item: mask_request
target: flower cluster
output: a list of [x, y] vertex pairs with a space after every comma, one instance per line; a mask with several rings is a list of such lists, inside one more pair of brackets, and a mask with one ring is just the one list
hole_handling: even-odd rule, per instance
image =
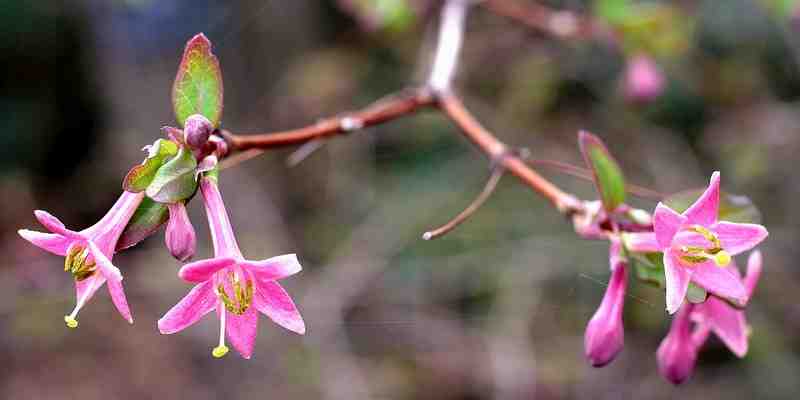
[[165, 242], [170, 253], [182, 263], [193, 258], [196, 246], [196, 235], [185, 206], [195, 195], [199, 187], [204, 203], [214, 249], [214, 258], [185, 264], [178, 274], [185, 281], [195, 284], [188, 294], [158, 321], [158, 328], [162, 334], [175, 333], [189, 326], [213, 310], [220, 318], [220, 344], [211, 351], [215, 358], [227, 354], [226, 337], [244, 358], [251, 358], [257, 331], [257, 312], [263, 313], [279, 325], [300, 334], [305, 332], [304, 322], [292, 300], [277, 281], [301, 271], [297, 256], [289, 254], [258, 261], [245, 260], [238, 246], [218, 185], [218, 161], [227, 151], [226, 144], [217, 131], [221, 111], [222, 89], [217, 60], [210, 51], [210, 43], [201, 33], [188, 42], [173, 89], [175, 112], [184, 129], [164, 127], [166, 137], [144, 148], [148, 154], [143, 163], [134, 167], [125, 178], [122, 195], [103, 218], [89, 228], [79, 231], [69, 230], [55, 217], [44, 211], [36, 210], [34, 215], [50, 233], [20, 229], [19, 234], [34, 245], [65, 258], [64, 269], [74, 278], [77, 294], [76, 307], [64, 318], [68, 327], [76, 329], [78, 313], [102, 285], [106, 283], [114, 305], [124, 319], [133, 324], [133, 318], [122, 286], [123, 274], [111, 261], [116, 253], [135, 245], [166, 223]]
[[[749, 256], [746, 275], [743, 279], [732, 257], [753, 249], [767, 237], [767, 229], [757, 224], [719, 221], [720, 207], [720, 176], [716, 171], [712, 176], [708, 187], [693, 204], [680, 214], [662, 202], [657, 205], [652, 216], [652, 231], [620, 233], [617, 224], [617, 231], [607, 233], [611, 242], [610, 260], [612, 276], [600, 306], [589, 322], [585, 334], [585, 354], [592, 365], [599, 367], [610, 363], [623, 348], [623, 327], [622, 316], [629, 264], [643, 255], [653, 255], [663, 270], [663, 284], [666, 290], [666, 310], [674, 315], [670, 330], [657, 351], [658, 370], [665, 378], [676, 384], [684, 382], [691, 375], [699, 350], [712, 331], [739, 357], [744, 357], [747, 352], [748, 329], [743, 308], [747, 305], [761, 272], [762, 258], [760, 251], [754, 249]], [[687, 295], [692, 287], [703, 293], [700, 299], [694, 299]], [[598, 226], [595, 230], [582, 229], [593, 233], [586, 237], [595, 237], [602, 228]]]

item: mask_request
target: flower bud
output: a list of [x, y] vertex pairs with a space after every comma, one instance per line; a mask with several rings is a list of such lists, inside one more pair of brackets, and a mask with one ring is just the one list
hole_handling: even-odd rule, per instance
[[184, 141], [191, 147], [195, 149], [201, 149], [208, 140], [214, 128], [209, 120], [203, 116], [195, 113], [187, 118], [184, 125]]
[[637, 55], [628, 61], [626, 69], [624, 73], [624, 84], [625, 96], [630, 100], [636, 102], [647, 102], [651, 101], [657, 97], [663, 92], [665, 85], [665, 79], [655, 62], [650, 57], [643, 55]]
[[166, 230], [165, 239], [166, 245], [173, 257], [181, 261], [186, 261], [194, 255], [196, 244], [196, 239], [195, 232], [187, 213], [184, 202], [176, 202], [168, 205], [169, 213], [169, 219]]
[[698, 347], [697, 342], [703, 342], [693, 340], [690, 328], [690, 314], [693, 307], [692, 303], [685, 303], [673, 319], [668, 335], [662, 341], [657, 351], [657, 359], [659, 372], [664, 378], [677, 385], [682, 383], [690, 377], [694, 368], [698, 351]]
[[611, 362], [623, 348], [624, 340], [624, 331], [622, 317], [626, 284], [626, 263], [614, 255], [612, 243], [612, 275], [601, 304], [587, 326], [584, 341], [586, 357], [594, 367], [602, 367]]

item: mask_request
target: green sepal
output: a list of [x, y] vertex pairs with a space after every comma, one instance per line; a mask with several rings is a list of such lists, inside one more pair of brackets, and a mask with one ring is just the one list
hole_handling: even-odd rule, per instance
[[116, 251], [120, 251], [132, 247], [151, 235], [162, 225], [168, 220], [169, 216], [168, 208], [167, 204], [158, 203], [149, 198], [145, 197], [130, 220], [117, 243], [116, 247]]
[[[761, 223], [761, 214], [758, 209], [748, 197], [739, 195], [734, 195], [724, 192], [720, 192], [720, 198], [718, 219], [731, 222], [740, 223]], [[696, 189], [677, 193], [670, 196], [663, 200], [665, 204], [677, 212], [682, 213], [687, 209], [698, 199], [705, 189]]]
[[184, 200], [192, 196], [195, 192], [197, 188], [197, 182], [195, 178], [197, 163], [195, 158], [191, 151], [181, 147], [176, 156], [165, 163], [156, 173], [154, 178], [145, 191], [148, 197], [160, 203], [173, 203]]
[[153, 180], [159, 168], [161, 168], [167, 160], [175, 156], [178, 152], [178, 148], [177, 144], [169, 140], [163, 139], [158, 139], [148, 148], [148, 155], [144, 161], [139, 165], [133, 167], [127, 174], [123, 182], [123, 189], [127, 191], [137, 193], [145, 190]]
[[585, 161], [587, 165], [593, 172], [593, 179], [597, 189], [600, 194], [604, 208], [608, 211], [612, 211], [625, 201], [625, 183], [621, 169], [602, 141], [597, 136], [582, 130], [579, 134], [579, 145]]
[[695, 304], [699, 304], [705, 302], [708, 296], [707, 291], [703, 288], [695, 284], [690, 282], [687, 292], [686, 296], [686, 300], [691, 303]]
[[172, 89], [172, 102], [177, 121], [182, 127], [188, 117], [194, 114], [199, 114], [205, 116], [215, 128], [219, 126], [223, 108], [223, 88], [221, 68], [218, 60], [211, 50], [211, 43], [202, 33], [195, 36], [187, 42]]

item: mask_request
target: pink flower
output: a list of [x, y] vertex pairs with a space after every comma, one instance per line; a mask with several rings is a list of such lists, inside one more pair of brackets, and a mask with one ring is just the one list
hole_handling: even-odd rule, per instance
[[165, 238], [166, 245], [171, 254], [177, 259], [181, 261], [186, 261], [194, 255], [196, 246], [196, 237], [195, 232], [187, 213], [185, 205], [182, 201], [176, 203], [168, 204], [169, 218], [166, 229]]
[[755, 224], [744, 224], [718, 221], [720, 181], [719, 173], [714, 171], [709, 186], [699, 199], [681, 215], [662, 203], [658, 204], [653, 215], [655, 236], [659, 250], [663, 252], [666, 283], [666, 295], [667, 311], [671, 314], [676, 312], [681, 306], [691, 280], [716, 295], [744, 303], [747, 298], [747, 293], [736, 272], [731, 268], [723, 268], [731, 264], [731, 257], [753, 248], [767, 237], [768, 233], [763, 226]]
[[663, 91], [666, 84], [665, 79], [657, 64], [650, 57], [643, 55], [636, 55], [628, 61], [624, 75], [624, 83], [625, 95], [629, 100], [637, 102], [647, 102], [651, 101], [660, 95]]
[[77, 294], [77, 303], [71, 314], [65, 316], [66, 325], [74, 329], [78, 324], [76, 317], [78, 312], [103, 284], [106, 283], [114, 305], [122, 316], [132, 324], [133, 321], [122, 285], [122, 273], [111, 262], [117, 243], [127, 224], [144, 197], [144, 193], [133, 193], [125, 191], [104, 217], [90, 227], [78, 232], [67, 229], [61, 221], [45, 211], [37, 210], [34, 213], [39, 222], [52, 233], [45, 233], [23, 229], [18, 231], [21, 236], [33, 244], [47, 251], [60, 256], [65, 256], [65, 270], [71, 273], [75, 279]]
[[691, 321], [690, 316], [694, 304], [686, 304], [674, 317], [668, 334], [661, 343], [657, 351], [657, 361], [660, 374], [665, 378], [676, 385], [684, 382], [691, 374], [694, 368], [697, 356], [698, 348], [693, 340], [690, 328]]
[[[745, 356], [748, 350], [747, 322], [745, 317], [744, 310], [736, 308], [723, 300], [711, 295], [704, 303], [695, 305], [691, 314], [691, 319], [697, 324], [693, 335], [695, 343], [699, 348], [706, 340], [710, 332], [715, 333], [730, 350], [740, 358]], [[744, 284], [749, 299], [760, 276], [762, 266], [762, 257], [760, 251], [755, 251], [750, 254], [748, 261], [747, 274], [744, 280]], [[739, 274], [735, 267], [731, 269]]]
[[214, 258], [193, 262], [182, 267], [178, 274], [183, 280], [198, 284], [157, 322], [161, 334], [170, 334], [183, 330], [213, 310], [217, 311], [220, 321], [220, 343], [211, 353], [216, 357], [223, 357], [228, 351], [225, 341], [226, 336], [245, 359], [251, 357], [257, 332], [258, 312], [262, 312], [280, 326], [300, 334], [305, 332], [304, 322], [291, 298], [275, 280], [298, 273], [302, 269], [294, 254], [283, 255], [260, 261], [250, 261], [243, 258], [237, 243], [215, 179], [203, 176], [200, 184], [210, 228], [214, 249]]
[[626, 285], [626, 275], [627, 261], [620, 256], [621, 244], [616, 240], [612, 240], [610, 252], [610, 260], [612, 275], [601, 304], [587, 326], [584, 340], [586, 356], [594, 367], [601, 367], [611, 362], [623, 348], [624, 338], [622, 315]]

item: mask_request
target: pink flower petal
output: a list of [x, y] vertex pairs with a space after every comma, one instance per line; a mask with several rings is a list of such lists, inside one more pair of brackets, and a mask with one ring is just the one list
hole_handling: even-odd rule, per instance
[[133, 320], [127, 301], [123, 288], [121, 281], [108, 280], [107, 283], [108, 289], [113, 303], [118, 311], [128, 322], [132, 324]]
[[695, 203], [686, 210], [683, 214], [688, 219], [689, 223], [708, 226], [717, 221], [718, 217], [720, 190], [720, 176], [719, 172], [714, 172], [711, 177], [709, 186], [703, 194], [697, 199]]
[[664, 267], [666, 283], [666, 298], [667, 310], [669, 314], [674, 314], [681, 306], [686, 295], [692, 274], [691, 270], [681, 265], [680, 261], [672, 254], [669, 251], [664, 253]]
[[55, 255], [61, 256], [65, 256], [68, 249], [73, 240], [58, 234], [46, 233], [22, 229], [17, 231], [21, 237], [36, 246]]
[[748, 298], [752, 297], [753, 292], [760, 277], [762, 269], [762, 256], [760, 251], [756, 250], [751, 253], [748, 259], [747, 269], [747, 273], [744, 279], [744, 285], [748, 294]]
[[253, 304], [257, 310], [266, 315], [277, 324], [287, 329], [300, 334], [304, 334], [306, 329], [304, 322], [299, 312], [291, 298], [285, 290], [276, 282], [266, 282], [262, 281], [257, 283]]
[[190, 282], [198, 283], [210, 280], [213, 274], [222, 269], [236, 264], [236, 260], [234, 258], [226, 257], [221, 257], [217, 258], [211, 258], [190, 263], [185, 265], [180, 269], [178, 274], [180, 278]]
[[81, 236], [76, 232], [66, 229], [64, 224], [54, 216], [47, 212], [43, 210], [35, 210], [34, 212], [35, 216], [40, 223], [51, 232], [67, 237], [72, 238], [78, 238]]
[[641, 233], [625, 233], [623, 236], [625, 245], [630, 251], [646, 253], [649, 252], [658, 252], [662, 250], [653, 232], [643, 232]]
[[661, 249], [665, 249], [671, 246], [672, 239], [681, 227], [685, 224], [687, 219], [662, 203], [659, 203], [656, 208], [653, 217], [654, 230], [656, 239]]
[[743, 303], [747, 300], [747, 292], [737, 273], [731, 270], [735, 266], [721, 267], [717, 266], [712, 261], [702, 263], [691, 266], [692, 272], [691, 280], [711, 292], [719, 296], [728, 298]]
[[120, 270], [112, 264], [110, 260], [106, 256], [93, 241], [87, 241], [91, 256], [94, 258], [101, 274], [110, 281], [121, 281], [123, 278]]
[[235, 349], [240, 353], [243, 358], [247, 359], [251, 358], [257, 333], [258, 314], [254, 308], [250, 307], [241, 315], [234, 314], [228, 311], [223, 307], [218, 307], [224, 312], [226, 312], [225, 321], [226, 319], [226, 334]]
[[712, 296], [707, 299], [705, 303], [698, 305], [696, 309], [700, 315], [696, 320], [700, 323], [705, 323], [726, 345], [734, 354], [741, 358], [747, 353], [748, 348], [747, 327], [744, 312], [733, 308], [722, 300]]
[[258, 279], [266, 281], [272, 281], [290, 276], [301, 271], [302, 268], [295, 254], [286, 254], [259, 261], [245, 261], [240, 264], [247, 267]]
[[766, 228], [757, 224], [748, 224], [721, 221], [711, 226], [711, 230], [718, 236], [723, 248], [731, 255], [736, 255], [753, 248], [765, 239], [768, 235]]
[[193, 287], [191, 291], [165, 314], [158, 322], [159, 331], [163, 334], [170, 334], [178, 332], [191, 325], [210, 312], [215, 308], [218, 300], [214, 290], [213, 281], [207, 281]]

